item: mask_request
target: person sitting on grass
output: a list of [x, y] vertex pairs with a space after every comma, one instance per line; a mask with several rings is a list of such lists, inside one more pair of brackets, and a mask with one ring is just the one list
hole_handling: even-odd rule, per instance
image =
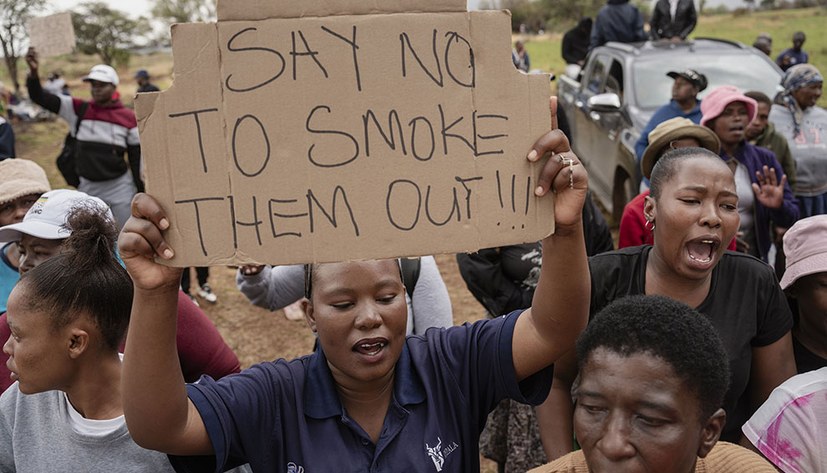
[[704, 315], [679, 302], [660, 296], [630, 296], [613, 302], [598, 313], [577, 341], [576, 348], [580, 377], [571, 392], [575, 403], [574, 430], [582, 449], [535, 469], [530, 473], [568, 473], [636, 471], [680, 473], [774, 473], [773, 467], [756, 454], [740, 446], [718, 440], [725, 423], [726, 413], [721, 407], [729, 384], [729, 372], [726, 352], [715, 330]]

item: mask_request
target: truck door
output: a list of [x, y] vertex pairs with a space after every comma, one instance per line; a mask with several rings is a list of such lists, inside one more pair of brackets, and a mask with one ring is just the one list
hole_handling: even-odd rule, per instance
[[619, 131], [623, 125], [622, 113], [602, 113], [589, 109], [588, 99], [598, 94], [611, 93], [617, 94], [623, 103], [623, 69], [621, 63], [608, 54], [600, 54], [591, 61], [590, 67], [581, 83], [581, 93], [580, 98], [575, 105], [577, 109], [576, 118], [575, 149], [582, 160], [586, 162], [590, 175], [590, 180], [596, 194], [605, 205], [611, 206], [612, 189], [615, 170], [617, 166], [619, 147], [617, 142]]

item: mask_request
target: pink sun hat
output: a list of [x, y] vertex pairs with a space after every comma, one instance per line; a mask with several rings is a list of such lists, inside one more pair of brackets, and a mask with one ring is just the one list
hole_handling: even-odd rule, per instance
[[780, 283], [782, 289], [786, 289], [792, 285], [799, 279], [805, 276], [823, 272], [827, 272], [827, 215], [817, 215], [797, 221], [785, 234], [783, 238], [783, 244], [786, 257], [786, 269]]
[[705, 126], [710, 121], [718, 117], [728, 105], [734, 102], [741, 102], [745, 103], [749, 117], [750, 123], [755, 119], [757, 107], [757, 101], [744, 95], [737, 87], [729, 85], [723, 85], [712, 90], [702, 99], [700, 108], [702, 113], [702, 118], [699, 125]]

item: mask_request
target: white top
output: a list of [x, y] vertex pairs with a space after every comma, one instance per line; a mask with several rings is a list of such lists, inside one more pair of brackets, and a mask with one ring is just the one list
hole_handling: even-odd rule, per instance
[[740, 217], [740, 222], [739, 231], [743, 233], [743, 238], [750, 246], [750, 254], [754, 255], [758, 255], [754, 217], [755, 197], [752, 187], [752, 182], [748, 170], [745, 165], [739, 162], [734, 173], [734, 178], [736, 186], [736, 192], [738, 196], [738, 210]]
[[64, 391], [63, 393], [62, 400], [65, 404], [67, 414], [64, 420], [77, 433], [86, 437], [101, 438], [106, 437], [114, 433], [126, 423], [123, 414], [113, 419], [98, 420], [88, 419], [82, 416], [74, 407], [69, 400]]
[[671, 19], [674, 23], [678, 5], [680, 0], [669, 0], [670, 12]]
[[785, 473], [827, 473], [827, 367], [792, 377], [773, 391], [768, 399], [742, 428], [743, 433], [762, 454]]

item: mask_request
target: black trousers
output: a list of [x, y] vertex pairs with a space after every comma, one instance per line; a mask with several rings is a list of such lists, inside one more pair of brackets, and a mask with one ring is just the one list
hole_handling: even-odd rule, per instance
[[[209, 275], [209, 267], [195, 267], [197, 280], [200, 287], [207, 283]], [[190, 268], [185, 268], [182, 275], [181, 286], [182, 290], [189, 295], [190, 281], [191, 276], [190, 273]]]

